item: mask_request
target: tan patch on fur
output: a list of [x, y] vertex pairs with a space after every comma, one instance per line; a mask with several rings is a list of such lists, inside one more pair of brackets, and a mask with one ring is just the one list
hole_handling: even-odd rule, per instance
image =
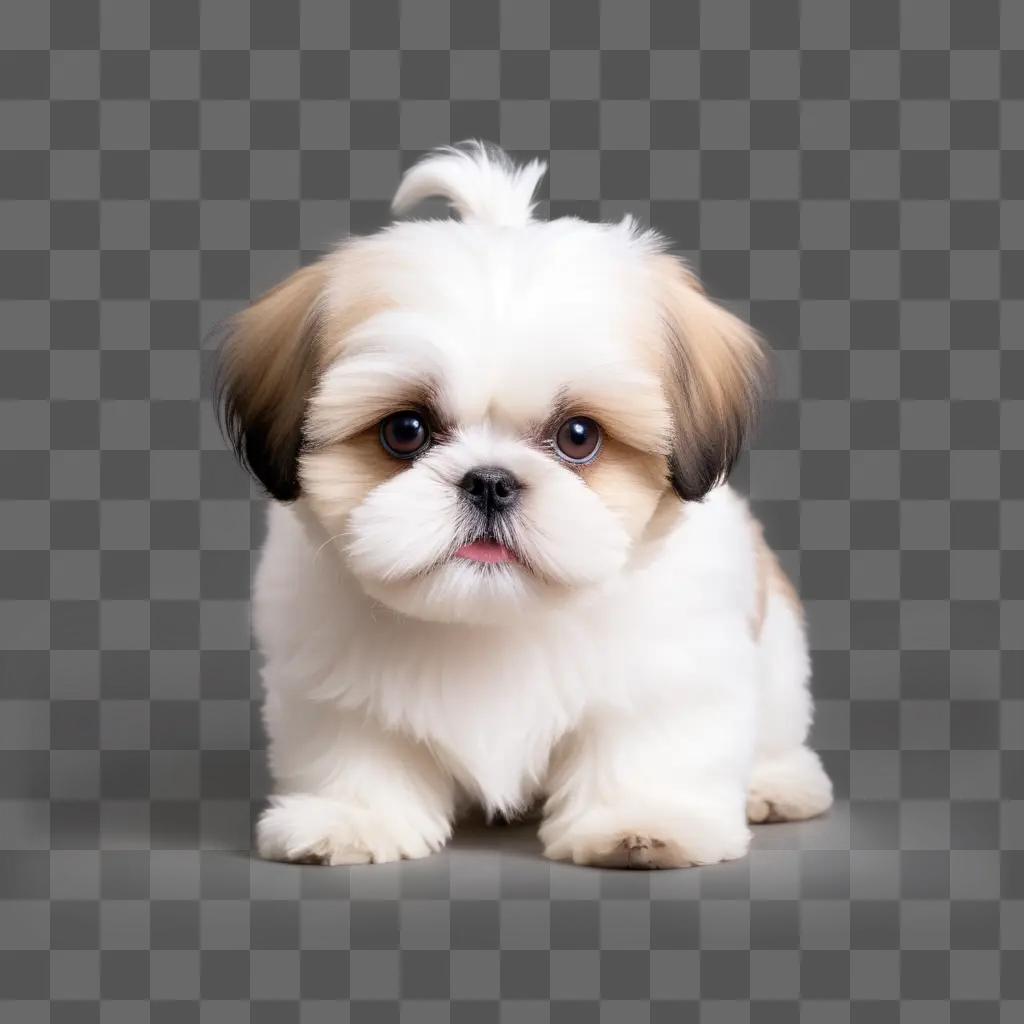
[[678, 843], [633, 833], [626, 833], [604, 851], [595, 854], [591, 863], [604, 867], [611, 868], [649, 870], [690, 867], [691, 863]]
[[275, 498], [289, 501], [298, 495], [297, 463], [309, 398], [320, 371], [337, 357], [353, 328], [391, 304], [381, 285], [381, 264], [373, 248], [358, 240], [297, 271], [232, 318], [221, 354], [220, 380], [227, 431], [239, 453]]
[[304, 414], [306, 398], [315, 368], [315, 352], [320, 326], [321, 300], [328, 271], [326, 261], [321, 261], [298, 270], [234, 317], [229, 326], [230, 338], [222, 353], [222, 366], [241, 416], [244, 420], [267, 417], [267, 442], [272, 445], [278, 444], [298, 429]]
[[777, 556], [765, 539], [762, 524], [751, 515], [750, 520], [755, 542], [757, 558], [757, 575], [755, 608], [751, 623], [754, 636], [760, 637], [766, 615], [769, 596], [773, 594], [790, 604], [799, 618], [803, 619], [803, 607], [796, 589], [781, 565]]
[[300, 476], [304, 493], [317, 516], [332, 529], [340, 529], [349, 512], [375, 488], [410, 467], [410, 463], [390, 457], [381, 445], [377, 428], [373, 427], [341, 442], [305, 453], [300, 460]]
[[618, 517], [634, 540], [640, 539], [669, 485], [663, 456], [641, 452], [605, 434], [600, 452], [594, 462], [582, 467], [581, 474], [585, 482], [599, 495], [606, 506]]
[[661, 316], [654, 330], [655, 337], [646, 343], [660, 355], [660, 367], [675, 426], [675, 484], [682, 497], [698, 498], [728, 473], [740, 451], [746, 434], [756, 416], [766, 374], [765, 350], [757, 334], [744, 322], [708, 298], [698, 280], [681, 261], [667, 254], [652, 257], [652, 299]]

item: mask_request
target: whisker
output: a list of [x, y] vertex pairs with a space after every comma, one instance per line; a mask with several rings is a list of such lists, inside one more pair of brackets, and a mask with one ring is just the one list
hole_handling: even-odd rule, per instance
[[340, 533], [329, 537], [317, 548], [314, 554], [314, 561], [328, 545], [332, 544], [334, 541], [341, 540], [345, 534]]

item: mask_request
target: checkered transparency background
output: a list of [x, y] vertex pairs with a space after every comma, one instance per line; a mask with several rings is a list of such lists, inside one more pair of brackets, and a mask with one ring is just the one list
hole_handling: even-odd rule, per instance
[[[677, 1022], [1006, 1022], [1024, 1019], [1024, 202], [1024, 5], [1014, 0], [711, 0], [406, 0], [51, 0], [5, 0], [0, 6], [0, 712], [0, 1016], [6, 1024], [116, 1022]], [[432, 145], [475, 136], [550, 162], [543, 212], [611, 218], [630, 212], [671, 234], [719, 297], [765, 332], [777, 352], [777, 395], [739, 477], [808, 602], [819, 710], [815, 736], [844, 800], [825, 821], [759, 829], [750, 859], [727, 867], [646, 875], [552, 866], [538, 858], [532, 826], [464, 833], [449, 853], [409, 865], [334, 871], [263, 864], [248, 858], [251, 818], [267, 790], [247, 604], [252, 555], [262, 535], [262, 501], [224, 451], [208, 399], [211, 326], [343, 235], [381, 226], [401, 170]]]

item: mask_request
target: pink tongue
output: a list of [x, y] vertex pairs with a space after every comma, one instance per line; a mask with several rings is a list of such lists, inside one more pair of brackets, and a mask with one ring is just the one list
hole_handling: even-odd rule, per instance
[[455, 557], [487, 563], [501, 563], [515, 561], [514, 555], [504, 545], [492, 540], [481, 539], [465, 545], [456, 551]]

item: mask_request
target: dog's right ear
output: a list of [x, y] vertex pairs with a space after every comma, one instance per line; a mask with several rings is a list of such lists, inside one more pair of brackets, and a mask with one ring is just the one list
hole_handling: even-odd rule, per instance
[[712, 487], [726, 479], [740, 454], [745, 439], [756, 418], [768, 377], [767, 348], [752, 328], [709, 298], [698, 280], [683, 262], [665, 253], [654, 256], [668, 360], [665, 387], [675, 425], [674, 452], [670, 459], [670, 480], [680, 499], [699, 502]]
[[227, 323], [217, 377], [217, 394], [224, 432], [243, 466], [247, 467], [273, 498], [287, 502], [299, 497], [298, 459], [302, 442], [302, 430], [307, 403], [318, 369], [327, 268], [325, 259], [299, 270], [235, 316]]

